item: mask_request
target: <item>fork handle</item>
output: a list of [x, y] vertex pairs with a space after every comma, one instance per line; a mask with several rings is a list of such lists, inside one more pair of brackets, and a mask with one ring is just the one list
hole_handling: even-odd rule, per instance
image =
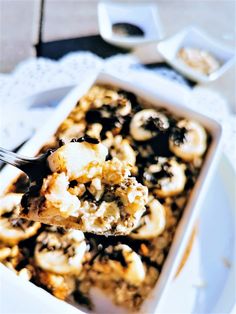
[[13, 166], [20, 168], [20, 169], [26, 165], [26, 164], [34, 162], [38, 159], [36, 158], [25, 157], [13, 152], [7, 150], [1, 147], [0, 148], [0, 160], [1, 160], [6, 163], [10, 164]]
[[32, 183], [33, 182], [42, 179], [47, 169], [46, 161], [48, 156], [51, 152], [50, 150], [44, 154], [37, 157], [26, 157], [12, 152], [0, 147], [0, 160], [11, 165], [16, 167], [26, 173]]
[[18, 155], [14, 153], [3, 148], [0, 148], [0, 160], [1, 160], [6, 163], [13, 165], [11, 166], [20, 167], [21, 165], [21, 160]]

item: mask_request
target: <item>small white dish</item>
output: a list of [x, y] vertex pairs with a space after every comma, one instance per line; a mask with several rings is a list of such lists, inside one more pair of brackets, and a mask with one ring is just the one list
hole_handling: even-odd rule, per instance
[[[155, 4], [145, 4], [118, 2], [114, 2], [110, 3], [106, 2], [100, 2], [98, 5], [98, 17], [100, 34], [104, 40], [112, 44], [125, 48], [132, 48], [142, 44], [158, 41], [163, 37], [162, 29], [157, 7]], [[118, 23], [128, 23], [136, 26], [140, 28], [145, 34], [141, 36], [124, 36], [115, 34], [112, 29], [112, 25]]]
[[[157, 45], [158, 50], [167, 62], [180, 72], [190, 79], [198, 82], [205, 83], [215, 80], [221, 76], [235, 61], [235, 54], [234, 50], [227, 47], [223, 44], [218, 42], [196, 27], [190, 26], [181, 31], [174, 35], [164, 40]], [[215, 57], [220, 63], [220, 67], [215, 71], [208, 75], [199, 72], [184, 64], [184, 62], [177, 58], [177, 54], [180, 49], [186, 47], [195, 48], [207, 51]]]

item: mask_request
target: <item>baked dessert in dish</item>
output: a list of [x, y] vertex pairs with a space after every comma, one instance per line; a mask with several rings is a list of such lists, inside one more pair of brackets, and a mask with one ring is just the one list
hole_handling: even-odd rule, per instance
[[[89, 192], [96, 204], [96, 196], [106, 202], [113, 202], [114, 190], [111, 196], [104, 189], [99, 195], [100, 186], [107, 183], [106, 174], [99, 184], [95, 173], [95, 182], [88, 178], [89, 169], [84, 165], [86, 170], [79, 179], [74, 173], [72, 165], [57, 162], [67, 150], [93, 145], [105, 152], [102, 160], [96, 160], [97, 165], [103, 165], [99, 171], [103, 172], [103, 166], [114, 169], [108, 171], [109, 175], [116, 174], [122, 182], [129, 182], [130, 187], [141, 188], [140, 199], [145, 200], [137, 211], [138, 216], [128, 233], [115, 236], [104, 236], [105, 225], [99, 226], [102, 234], [84, 233], [78, 230], [73, 230], [47, 225], [44, 220], [38, 230], [26, 238], [14, 243], [0, 239], [0, 257], [2, 262], [18, 274], [22, 274], [34, 283], [50, 292], [57, 297], [77, 305], [84, 305], [93, 309], [92, 289], [96, 287], [102, 290], [115, 304], [125, 307], [133, 312], [138, 311], [151, 292], [157, 282], [174, 238], [175, 232], [200, 171], [211, 140], [209, 132], [197, 122], [175, 114], [163, 108], [151, 108], [150, 104], [131, 93], [112, 86], [95, 85], [79, 101], [67, 118], [63, 121], [54, 135], [41, 150], [42, 153], [50, 148], [56, 151], [50, 156], [49, 163], [51, 171], [45, 179], [37, 195], [30, 195], [29, 202], [34, 207], [39, 193], [52, 210], [54, 199], [51, 208], [51, 183], [62, 177], [68, 181], [71, 196], [77, 195], [78, 201], [83, 202], [83, 195]], [[5, 197], [14, 193], [25, 193], [27, 189], [27, 179], [22, 175], [9, 189]], [[82, 137], [97, 139], [100, 144], [73, 141]], [[22, 214], [29, 219], [31, 215], [25, 211], [28, 207], [23, 206]], [[65, 210], [59, 215], [70, 215], [75, 211]], [[124, 204], [128, 196], [127, 184], [125, 185]], [[135, 192], [134, 197], [125, 211], [135, 202]], [[121, 204], [116, 203], [119, 212]], [[0, 221], [6, 218], [0, 216]]]
[[21, 203], [23, 207], [20, 213], [21, 217], [31, 220], [53, 225], [61, 226], [67, 228], [79, 229], [84, 232], [107, 235], [123, 235], [128, 234], [137, 226], [142, 215], [146, 210], [145, 206], [147, 202], [148, 192], [148, 188], [137, 182], [136, 178], [130, 176], [129, 164], [121, 161], [115, 157], [110, 160], [105, 160], [108, 153], [107, 147], [92, 138], [82, 138], [63, 145], [57, 149], [48, 157], [49, 173], [43, 180], [42, 187], [33, 185], [33, 193], [31, 192], [32, 188], [24, 195]]

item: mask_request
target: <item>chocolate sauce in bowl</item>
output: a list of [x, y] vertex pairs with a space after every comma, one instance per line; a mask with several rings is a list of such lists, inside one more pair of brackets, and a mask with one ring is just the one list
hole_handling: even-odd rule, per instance
[[146, 34], [145, 33], [139, 26], [129, 23], [125, 22], [120, 22], [112, 24], [112, 30], [114, 34], [119, 36], [126, 37], [132, 36], [133, 37], [142, 37]]

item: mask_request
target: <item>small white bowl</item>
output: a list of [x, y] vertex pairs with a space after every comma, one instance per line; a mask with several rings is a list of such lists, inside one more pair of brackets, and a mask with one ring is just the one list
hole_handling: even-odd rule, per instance
[[[132, 48], [139, 45], [153, 42], [161, 40], [163, 36], [162, 29], [157, 7], [155, 4], [121, 3], [111, 2], [113, 3], [101, 2], [98, 5], [98, 17], [100, 34], [104, 40], [112, 44], [125, 48]], [[129, 23], [139, 27], [143, 30], [144, 34], [143, 36], [122, 36], [115, 34], [112, 30], [112, 25], [115, 23]]]
[[[215, 80], [221, 76], [235, 61], [235, 54], [234, 50], [227, 47], [223, 44], [218, 42], [196, 27], [191, 26], [181, 31], [174, 35], [164, 40], [157, 45], [157, 48], [166, 61], [181, 73], [187, 77], [193, 80], [198, 82], [205, 83]], [[184, 47], [188, 47], [201, 49], [206, 51], [213, 55], [220, 63], [220, 67], [215, 71], [208, 75], [199, 72], [186, 65], [182, 61], [178, 59], [177, 54], [179, 50]]]

